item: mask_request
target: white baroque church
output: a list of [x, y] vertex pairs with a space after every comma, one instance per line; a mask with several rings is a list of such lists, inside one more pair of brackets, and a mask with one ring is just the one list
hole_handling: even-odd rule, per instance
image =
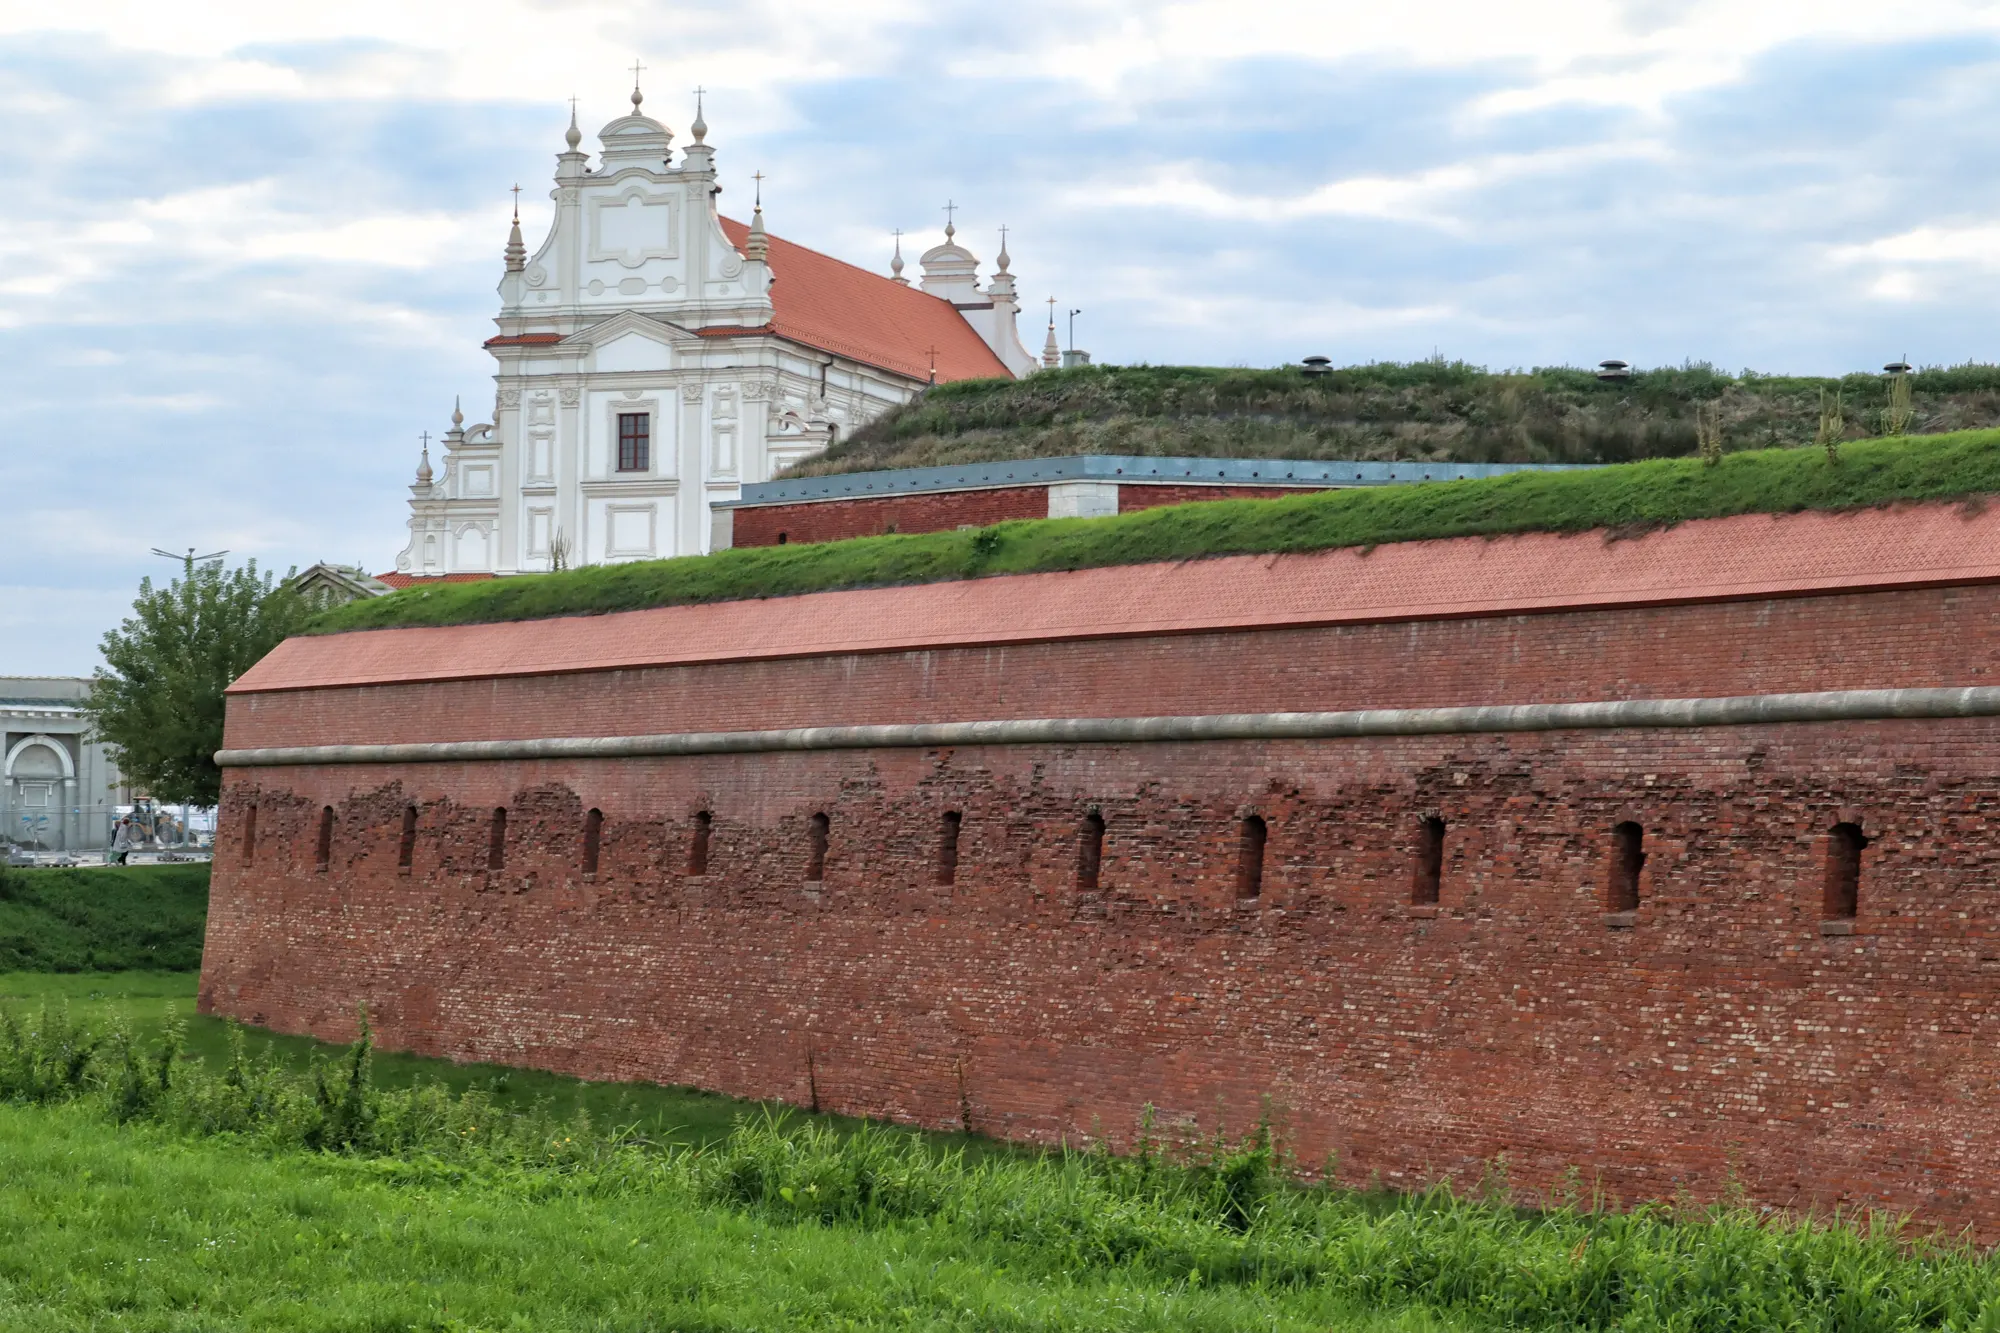
[[436, 472], [425, 449], [410, 495], [409, 543], [386, 580], [398, 586], [437, 577], [475, 577], [706, 552], [715, 536], [712, 507], [941, 381], [1029, 374], [1054, 358], [1029, 354], [1017, 334], [1019, 304], [1003, 237], [996, 270], [982, 287], [977, 257], [958, 243], [948, 219], [944, 242], [921, 255], [919, 283], [904, 278], [900, 244], [885, 277], [766, 233], [760, 199], [747, 226], [718, 213], [715, 157], [699, 107], [677, 164], [669, 128], [643, 114], [636, 87], [630, 113], [604, 126], [594, 168], [573, 115], [555, 173], [553, 224], [535, 255], [527, 255], [516, 213], [499, 290], [498, 333], [484, 344], [498, 362], [493, 421], [468, 427], [455, 409]]

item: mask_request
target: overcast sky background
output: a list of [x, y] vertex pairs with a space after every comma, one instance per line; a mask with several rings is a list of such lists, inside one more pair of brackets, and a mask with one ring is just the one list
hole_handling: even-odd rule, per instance
[[519, 180], [531, 252], [573, 93], [587, 134], [625, 109], [633, 60], [645, 63], [646, 109], [685, 137], [700, 82], [730, 211], [740, 214], [760, 168], [771, 230], [858, 263], [886, 267], [894, 227], [924, 249], [956, 198], [962, 239], [989, 262], [1004, 221], [1038, 347], [1043, 296], [1084, 308], [1076, 339], [1100, 360], [1262, 365], [1322, 352], [1342, 362], [1446, 355], [1498, 367], [1624, 359], [1801, 373], [2000, 358], [2000, 5], [1542, 0], [1384, 4], [1343, 0], [1016, 0], [1002, 7], [919, 0], [707, 0], [574, 4], [519, 0], [0, 2], [0, 161], [0, 674], [87, 674], [143, 573], [172, 574], [148, 547], [226, 549], [279, 568], [326, 558], [386, 570], [401, 547], [418, 432], [444, 429], [456, 393], [473, 421], [491, 415], [489, 336], [512, 184]]

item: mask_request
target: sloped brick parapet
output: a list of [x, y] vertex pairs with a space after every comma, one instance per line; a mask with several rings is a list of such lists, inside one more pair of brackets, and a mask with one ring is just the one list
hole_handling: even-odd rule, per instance
[[[1497, 1157], [1523, 1189], [1548, 1188], [1572, 1166], [1623, 1200], [1743, 1189], [1771, 1206], [1877, 1207], [2000, 1236], [2000, 725], [1984, 704], [2000, 684], [2000, 593], [1992, 518], [1939, 507], [1701, 524], [1609, 543], [1600, 535], [1287, 558], [1089, 573], [1105, 626], [1092, 635], [1064, 574], [517, 626], [359, 634], [287, 644], [232, 693], [227, 744], [257, 761], [228, 767], [202, 988], [203, 1010], [340, 1039], [364, 1001], [386, 1042], [432, 1054], [666, 1082], [1016, 1137], [1126, 1136], [1148, 1102], [1170, 1122], [1247, 1126], [1269, 1096], [1304, 1164], [1393, 1186], [1479, 1177]], [[1340, 724], [1307, 731], [1136, 726], [1137, 720], [1508, 709], [1435, 729]], [[605, 739], [928, 725], [961, 730], [800, 746], [589, 749]], [[1614, 903], [1614, 828], [1643, 829], [1636, 909]], [[1435, 902], [1415, 900], [1421, 820], [1444, 821]], [[1852, 908], [1836, 914], [1837, 838], [1861, 847]], [[489, 746], [497, 749], [272, 755], [281, 746]], [[1048, 733], [963, 730], [992, 722], [1057, 724]], [[327, 808], [335, 815], [325, 870], [317, 841]]]

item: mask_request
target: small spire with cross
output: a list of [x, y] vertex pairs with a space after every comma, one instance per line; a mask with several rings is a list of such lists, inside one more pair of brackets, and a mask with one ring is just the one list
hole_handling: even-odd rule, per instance
[[929, 359], [929, 384], [934, 386], [937, 382], [937, 349], [933, 343], [928, 349]]
[[902, 229], [896, 228], [891, 231], [895, 239], [895, 247], [891, 263], [892, 281], [908, 286], [908, 280], [902, 276], [906, 264], [900, 252], [900, 240], [904, 233]]
[[693, 90], [697, 100], [697, 108], [694, 120], [690, 128], [695, 144], [700, 145], [704, 143], [707, 130], [703, 109], [703, 101], [706, 90], [703, 86], [698, 86]]
[[643, 95], [640, 88], [640, 75], [647, 68], [636, 59], [632, 70], [634, 74], [634, 87], [631, 97], [634, 115], [639, 114], [639, 109], [643, 101]]
[[762, 171], [753, 173], [753, 178], [755, 193], [753, 207], [761, 209], [761, 183], [765, 176]]
[[519, 199], [521, 191], [521, 187], [517, 183], [510, 189], [514, 197], [513, 212], [513, 219], [515, 223], [519, 223]]
[[954, 201], [949, 199], [943, 209], [947, 214], [947, 223], [945, 229], [946, 237], [948, 241], [955, 236], [954, 216], [957, 206]]

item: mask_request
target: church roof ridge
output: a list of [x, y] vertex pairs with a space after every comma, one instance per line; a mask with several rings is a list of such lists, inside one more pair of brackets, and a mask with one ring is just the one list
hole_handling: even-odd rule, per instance
[[[934, 347], [938, 381], [1012, 376], [1003, 362], [951, 302], [810, 247], [768, 232], [769, 262], [778, 279], [769, 292], [774, 313], [770, 328], [777, 336], [918, 379], [928, 378]], [[748, 241], [748, 226], [729, 217], [719, 217], [727, 239], [741, 251]], [[699, 330], [706, 336], [723, 336], [732, 329]]]

